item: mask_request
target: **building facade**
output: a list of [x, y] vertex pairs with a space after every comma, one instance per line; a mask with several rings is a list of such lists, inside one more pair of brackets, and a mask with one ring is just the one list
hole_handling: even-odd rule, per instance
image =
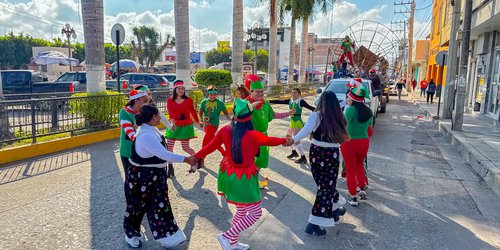
[[433, 5], [429, 44], [429, 50], [427, 63], [426, 78], [427, 81], [433, 80], [436, 84], [444, 86], [446, 79], [446, 66], [439, 66], [436, 61], [436, 55], [441, 51], [448, 51], [450, 37], [451, 23], [452, 7], [450, 4], [449, 0], [433, 0]]

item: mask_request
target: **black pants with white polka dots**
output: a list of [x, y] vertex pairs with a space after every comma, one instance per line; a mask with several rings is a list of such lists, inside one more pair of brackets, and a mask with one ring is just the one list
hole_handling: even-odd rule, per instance
[[174, 218], [168, 196], [168, 191], [166, 173], [166, 168], [161, 168], [139, 167], [131, 165], [128, 171], [126, 180], [124, 186], [127, 206], [124, 218], [124, 231], [129, 238], [136, 236], [140, 236], [140, 225], [145, 214], [147, 214], [149, 225], [155, 239], [160, 239], [171, 235], [178, 231], [178, 227]]
[[330, 219], [333, 218], [333, 203], [337, 203], [339, 198], [339, 194], [336, 189], [336, 185], [339, 171], [339, 147], [320, 147], [313, 144], [310, 148], [310, 159], [312, 175], [318, 187], [315, 201], [312, 210], [312, 215], [319, 217]]

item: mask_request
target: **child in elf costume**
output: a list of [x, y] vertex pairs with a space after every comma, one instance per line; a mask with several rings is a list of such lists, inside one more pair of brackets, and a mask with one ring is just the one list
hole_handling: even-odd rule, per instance
[[[360, 86], [351, 89], [347, 96], [347, 106], [344, 111], [344, 113], [347, 123], [347, 131], [351, 139], [352, 140], [342, 143], [341, 148], [341, 152], [344, 160], [347, 177], [347, 183], [348, 191], [352, 198], [348, 201], [351, 206], [358, 206], [358, 197], [365, 199], [366, 197], [366, 189], [368, 182], [364, 166], [364, 161], [367, 155], [369, 146], [369, 139], [372, 134], [372, 125], [373, 114], [370, 108], [366, 106], [364, 102], [367, 95], [367, 91], [364, 86]], [[361, 82], [362, 79], [356, 78], [352, 80]]]
[[[316, 109], [309, 105], [306, 101], [301, 98], [301, 90], [298, 88], [294, 88], [292, 91], [292, 98], [285, 100], [270, 100], [269, 103], [274, 104], [288, 104], [290, 109], [291, 110], [295, 110], [295, 114], [290, 118], [290, 125], [286, 133], [291, 136], [295, 136], [304, 126], [304, 122], [302, 120], [302, 111], [304, 107], [312, 111]], [[300, 156], [300, 158], [294, 162], [296, 163], [301, 164], [306, 164], [307, 160], [305, 156], [305, 153], [300, 141], [298, 141], [292, 146], [292, 153], [286, 157], [289, 159]]]
[[[231, 118], [227, 110], [224, 102], [217, 98], [217, 88], [213, 86], [209, 86], [207, 89], [207, 94], [208, 98], [204, 99], [200, 104], [199, 117], [202, 122], [200, 127], [204, 128], [205, 134], [202, 144], [203, 148], [207, 144], [214, 139], [220, 123], [220, 115], [222, 111], [228, 120], [232, 119]], [[224, 156], [224, 149], [219, 146], [218, 151]], [[204, 167], [204, 159], [200, 159], [200, 167]]]
[[221, 129], [210, 143], [193, 156], [198, 159], [202, 159], [217, 149], [224, 143], [226, 150], [221, 161], [218, 176], [218, 194], [224, 196], [227, 202], [235, 205], [237, 209], [233, 219], [231, 228], [227, 231], [217, 236], [218, 241], [223, 249], [250, 249], [249, 245], [238, 242], [238, 237], [240, 233], [254, 224], [262, 216], [261, 205], [261, 200], [258, 177], [258, 169], [254, 160], [259, 151], [262, 146], [275, 146], [287, 143], [286, 138], [281, 138], [269, 137], [262, 133], [255, 130], [251, 123], [253, 106], [247, 101], [237, 98], [235, 104], [235, 112], [236, 122]]
[[[192, 99], [186, 96], [184, 82], [180, 80], [175, 80], [174, 85], [173, 96], [167, 99], [167, 108], [172, 125], [173, 124], [172, 128], [166, 130], [167, 146], [168, 150], [172, 153], [176, 141], [180, 141], [183, 150], [190, 155], [192, 155], [196, 152], [188, 145], [190, 140], [197, 137], [193, 127], [194, 122], [199, 123], [199, 119], [196, 111], [194, 107], [194, 103]], [[169, 162], [168, 169], [168, 177], [174, 176], [174, 171], [173, 164]]]
[[[264, 87], [258, 76], [254, 74], [248, 74], [245, 80], [245, 84], [246, 88], [250, 90], [250, 96], [247, 97], [247, 99], [251, 104], [257, 103], [254, 108], [252, 112], [252, 117], [251, 121], [254, 129], [266, 135], [268, 130], [269, 124], [274, 118], [278, 119], [287, 117], [296, 113], [294, 109], [289, 112], [279, 113], [275, 113], [268, 101], [264, 99]], [[260, 154], [256, 157], [255, 162], [259, 169], [267, 168], [269, 160], [269, 147], [267, 146], [260, 147]], [[260, 182], [262, 189], [267, 185], [267, 178], [264, 178], [264, 180]]]
[[131, 165], [129, 161], [129, 157], [131, 157], [132, 151], [132, 145], [135, 138], [136, 131], [135, 116], [140, 110], [143, 105], [149, 103], [149, 98], [146, 91], [140, 90], [133, 90], [129, 93], [130, 95], [129, 100], [124, 108], [121, 109], [119, 113], [119, 121], [121, 129], [120, 142], [120, 155], [122, 164], [124, 168], [125, 176], [127, 176], [127, 173]]
[[340, 47], [343, 51], [343, 52], [339, 60], [339, 62], [343, 62], [347, 56], [350, 66], [354, 67], [353, 63], [353, 59], [352, 54], [354, 48], [356, 47], [354, 43], [350, 40], [349, 36], [346, 35], [343, 41], [342, 42]]

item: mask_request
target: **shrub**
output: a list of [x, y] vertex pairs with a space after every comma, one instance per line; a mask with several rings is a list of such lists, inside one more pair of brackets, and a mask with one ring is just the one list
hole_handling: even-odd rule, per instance
[[199, 90], [194, 90], [189, 93], [189, 97], [193, 100], [194, 106], [196, 110], [199, 110], [199, 106], [201, 102], [204, 98], [204, 94], [203, 91]]
[[202, 87], [206, 87], [210, 85], [213, 85], [219, 88], [226, 87], [230, 85], [233, 82], [231, 74], [229, 71], [220, 69], [202, 69], [198, 70], [195, 76], [195, 80], [198, 85]]
[[111, 126], [113, 124], [118, 122], [118, 115], [120, 111], [125, 105], [127, 101], [126, 96], [119, 94], [121, 93], [110, 91], [98, 93], [88, 94], [90, 93], [78, 93], [72, 95], [73, 99], [69, 100], [70, 114], [77, 114], [83, 116], [85, 119], [85, 126], [91, 128], [102, 128]]

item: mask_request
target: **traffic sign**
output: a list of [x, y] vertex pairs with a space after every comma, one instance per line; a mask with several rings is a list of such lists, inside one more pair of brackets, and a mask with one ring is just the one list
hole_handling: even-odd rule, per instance
[[435, 59], [436, 63], [440, 66], [445, 66], [447, 63], [448, 51], [444, 50], [442, 51], [440, 51], [436, 54]]
[[124, 42], [125, 36], [125, 30], [122, 24], [118, 23], [114, 24], [111, 30], [111, 36], [112, 42], [116, 45], [120, 45]]

